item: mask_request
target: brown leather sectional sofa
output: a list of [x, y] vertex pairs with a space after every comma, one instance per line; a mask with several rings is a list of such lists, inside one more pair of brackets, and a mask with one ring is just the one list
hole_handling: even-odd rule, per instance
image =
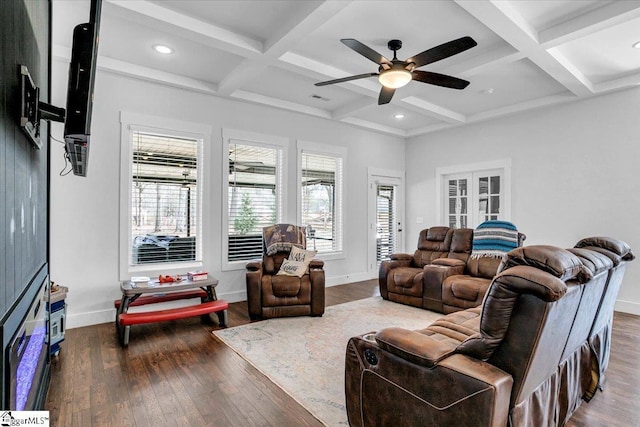
[[[486, 258], [470, 259], [473, 241], [473, 229], [466, 228], [432, 227], [420, 232], [417, 248], [413, 255], [407, 254], [392, 254], [391, 260], [382, 262], [379, 271], [379, 283], [381, 296], [388, 300], [444, 313], [449, 313], [479, 306], [500, 264], [500, 258]], [[519, 233], [519, 246], [525, 239], [525, 234]]]
[[601, 385], [608, 364], [614, 303], [623, 278], [626, 263], [635, 257], [626, 243], [614, 239], [595, 237], [581, 240], [574, 248], [566, 250], [550, 246], [532, 246], [515, 249], [504, 258], [498, 275], [493, 279], [482, 306], [446, 315], [425, 329], [416, 331], [392, 328], [350, 339], [346, 351], [346, 393], [348, 418], [351, 426], [396, 426], [400, 425], [443, 426], [563, 426], [583, 400], [589, 400]]

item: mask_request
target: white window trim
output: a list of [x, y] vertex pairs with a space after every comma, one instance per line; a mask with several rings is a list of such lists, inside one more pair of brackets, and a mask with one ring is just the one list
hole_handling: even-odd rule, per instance
[[229, 168], [229, 140], [236, 140], [241, 141], [249, 145], [278, 149], [282, 151], [282, 157], [280, 166], [280, 170], [277, 177], [277, 198], [276, 203], [280, 208], [276, 218], [276, 222], [282, 222], [286, 221], [287, 201], [287, 153], [290, 143], [289, 139], [284, 137], [227, 128], [222, 128], [222, 195], [221, 227], [222, 265], [222, 271], [244, 270], [248, 261], [228, 261], [228, 236], [229, 222], [228, 213], [229, 205], [228, 198], [229, 176], [228, 172]]
[[202, 164], [198, 169], [199, 190], [203, 196], [199, 199], [203, 202], [199, 205], [201, 224], [200, 236], [208, 236], [209, 220], [202, 213], [208, 211], [209, 198], [207, 197], [210, 179], [210, 174], [206, 154], [211, 141], [212, 127], [204, 124], [184, 121], [168, 118], [121, 111], [120, 116], [121, 130], [120, 145], [121, 149], [120, 168], [120, 197], [119, 280], [126, 280], [135, 275], [178, 274], [193, 269], [202, 269], [206, 255], [204, 242], [197, 243], [202, 255], [200, 260], [192, 262], [169, 263], [138, 265], [131, 265], [131, 246], [130, 242], [131, 232], [131, 177], [132, 173], [131, 148], [131, 131], [147, 131], [153, 133], [160, 133], [177, 134], [203, 140], [203, 148]]
[[502, 216], [507, 220], [512, 221], [511, 212], [511, 158], [482, 162], [436, 168], [436, 198], [435, 202], [436, 212], [436, 218], [437, 224], [444, 225], [443, 210], [442, 201], [443, 203], [443, 176], [462, 173], [469, 173], [480, 172], [488, 170], [502, 169], [504, 172], [504, 199], [500, 202], [504, 209]]
[[323, 260], [342, 259], [346, 259], [346, 247], [344, 237], [344, 230], [346, 219], [346, 213], [344, 208], [347, 195], [345, 173], [347, 169], [347, 148], [301, 140], [296, 140], [297, 151], [296, 174], [296, 215], [297, 225], [302, 223], [302, 206], [300, 186], [302, 181], [302, 152], [313, 154], [338, 157], [342, 159], [341, 184], [339, 190], [336, 185], [336, 212], [339, 217], [339, 221], [335, 222], [338, 226], [336, 232], [337, 238], [339, 239], [342, 249], [338, 251], [325, 252], [317, 254], [317, 257]]

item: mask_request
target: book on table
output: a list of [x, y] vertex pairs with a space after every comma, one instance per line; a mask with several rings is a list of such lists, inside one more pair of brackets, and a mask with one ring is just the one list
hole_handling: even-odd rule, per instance
[[206, 280], [208, 277], [208, 273], [203, 271], [191, 271], [193, 272], [188, 272], [187, 276], [189, 280], [194, 281]]

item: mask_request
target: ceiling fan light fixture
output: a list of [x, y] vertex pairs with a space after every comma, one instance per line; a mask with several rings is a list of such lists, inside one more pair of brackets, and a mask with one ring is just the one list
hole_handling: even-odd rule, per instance
[[380, 83], [384, 86], [388, 88], [396, 89], [404, 86], [409, 83], [412, 79], [412, 74], [407, 70], [403, 68], [391, 68], [391, 69], [383, 71], [379, 74], [378, 79]]

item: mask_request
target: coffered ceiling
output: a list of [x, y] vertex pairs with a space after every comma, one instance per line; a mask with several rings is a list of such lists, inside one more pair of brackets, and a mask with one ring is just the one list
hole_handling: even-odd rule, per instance
[[[101, 70], [136, 77], [189, 90], [294, 111], [402, 137], [412, 136], [629, 88], [640, 84], [640, 49], [631, 46], [640, 40], [640, 1], [634, 0], [510, 0], [336, 1], [254, 0], [250, 1], [128, 0], [103, 0], [98, 66]], [[398, 38], [404, 43], [397, 57], [403, 59], [462, 36], [471, 36], [479, 45], [469, 50], [419, 69], [452, 75], [472, 82], [465, 90], [448, 89], [413, 81], [398, 90], [390, 104], [379, 106], [377, 102], [380, 84], [375, 77], [320, 87], [313, 86], [316, 82], [376, 71], [377, 65], [343, 45], [339, 39], [352, 37], [391, 58], [386, 42]], [[73, 26], [89, 19], [89, 2], [85, 0], [53, 0], [54, 56], [69, 59]], [[173, 48], [173, 54], [160, 55], [151, 48], [159, 43]]]

